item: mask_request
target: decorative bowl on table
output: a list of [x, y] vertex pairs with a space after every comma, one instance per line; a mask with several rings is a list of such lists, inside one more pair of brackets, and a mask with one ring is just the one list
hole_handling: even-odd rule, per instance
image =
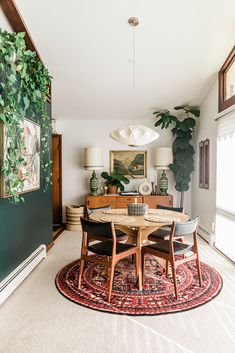
[[129, 204], [128, 205], [128, 214], [129, 216], [133, 215], [137, 216], [140, 215], [144, 215], [148, 214], [148, 210], [149, 210], [148, 204], [142, 203], [131, 203]]

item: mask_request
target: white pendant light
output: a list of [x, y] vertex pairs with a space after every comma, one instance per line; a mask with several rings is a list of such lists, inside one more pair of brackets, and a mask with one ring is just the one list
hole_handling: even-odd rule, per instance
[[[136, 125], [132, 124], [116, 129], [110, 133], [110, 137], [119, 142], [123, 144], [128, 145], [132, 147], [136, 147], [145, 145], [150, 143], [159, 138], [159, 134], [154, 130], [146, 126], [140, 125]], [[133, 31], [133, 57], [131, 61], [133, 65], [133, 94], [135, 90], [135, 60], [136, 62], [135, 53], [135, 29], [139, 24], [139, 19], [135, 17], [128, 18], [128, 24], [132, 27]]]
[[127, 126], [120, 128], [119, 128], [115, 130], [110, 133], [110, 137], [119, 142], [123, 144], [128, 145], [132, 147], [136, 147], [145, 145], [150, 143], [159, 138], [159, 134], [157, 132], [150, 128], [146, 126], [140, 125], [127, 125]]

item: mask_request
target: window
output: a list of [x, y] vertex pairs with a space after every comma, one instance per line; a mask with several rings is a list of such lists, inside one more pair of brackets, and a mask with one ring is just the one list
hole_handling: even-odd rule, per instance
[[219, 72], [219, 112], [220, 112], [228, 108], [234, 104], [235, 104], [235, 46], [233, 49], [226, 60], [224, 64]]
[[217, 142], [217, 184], [216, 207], [216, 221], [215, 242], [215, 246], [235, 262], [235, 198], [234, 200], [235, 192], [235, 164], [234, 160], [235, 142], [235, 112], [234, 112], [219, 119], [218, 123]]

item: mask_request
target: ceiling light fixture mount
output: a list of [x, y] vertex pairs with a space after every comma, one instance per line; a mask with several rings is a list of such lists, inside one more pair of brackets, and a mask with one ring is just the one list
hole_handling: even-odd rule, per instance
[[128, 19], [128, 24], [129, 22], [130, 26], [135, 27], [139, 24], [139, 19], [135, 17], [132, 17]]

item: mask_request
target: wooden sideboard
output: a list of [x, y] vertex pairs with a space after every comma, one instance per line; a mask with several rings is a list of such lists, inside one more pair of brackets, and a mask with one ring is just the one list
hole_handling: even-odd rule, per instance
[[136, 196], [132, 196], [106, 195], [102, 195], [94, 196], [88, 195], [86, 198], [86, 206], [90, 208], [94, 208], [106, 206], [110, 205], [113, 208], [125, 208], [130, 203], [147, 203], [149, 206], [149, 208], [156, 208], [157, 205], [168, 206], [172, 207], [173, 205], [173, 196], [171, 195], [163, 196], [159, 195], [141, 196], [143, 195]]

